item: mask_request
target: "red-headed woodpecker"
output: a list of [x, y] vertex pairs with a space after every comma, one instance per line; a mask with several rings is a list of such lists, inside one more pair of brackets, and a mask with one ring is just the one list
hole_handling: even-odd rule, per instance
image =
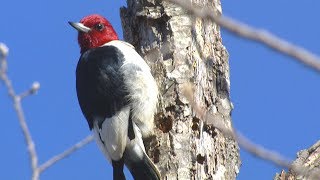
[[134, 178], [138, 180], [147, 179], [156, 180], [160, 179], [159, 172], [155, 166], [146, 154], [142, 138], [150, 136], [154, 127], [154, 114], [156, 110], [158, 91], [156, 83], [150, 71], [149, 67], [139, 54], [135, 51], [133, 46], [128, 43], [118, 40], [118, 37], [110, 22], [100, 15], [90, 15], [83, 18], [79, 23], [70, 22], [68, 23], [78, 31], [78, 40], [81, 50], [81, 56], [77, 66], [76, 75], [76, 85], [78, 100], [82, 111], [87, 120], [89, 127], [94, 133], [96, 141], [101, 150], [108, 160], [112, 163], [114, 179], [125, 179], [123, 168], [124, 164], [127, 166]]

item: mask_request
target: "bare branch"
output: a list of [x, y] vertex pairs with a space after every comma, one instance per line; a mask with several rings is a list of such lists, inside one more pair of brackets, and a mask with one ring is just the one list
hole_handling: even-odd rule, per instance
[[237, 35], [250, 40], [258, 42], [272, 49], [294, 58], [299, 62], [319, 72], [320, 72], [320, 57], [310, 52], [303, 48], [288, 42], [266, 31], [253, 28], [243, 23], [234, 20], [230, 18], [216, 15], [215, 14], [213, 9], [204, 7], [197, 7], [193, 5], [190, 1], [182, 0], [166, 0], [176, 4], [187, 10], [191, 13], [198, 17], [202, 18], [206, 18], [211, 20], [215, 22], [216, 24]]
[[254, 143], [240, 133], [235, 132], [235, 137], [239, 145], [248, 152], [258, 157], [259, 158], [263, 159], [285, 168], [290, 169], [296, 173], [304, 176], [309, 178], [307, 179], [320, 179], [320, 175], [318, 171], [312, 171], [308, 168], [300, 165], [296, 165], [290, 161], [286, 158], [276, 152], [267, 149], [260, 145]]
[[3, 82], [8, 91], [8, 93], [13, 102], [14, 108], [17, 114], [20, 125], [24, 136], [28, 151], [32, 170], [32, 180], [38, 180], [41, 173], [48, 168], [62, 159], [63, 159], [92, 141], [94, 136], [89, 135], [85, 138], [73, 146], [61, 153], [55, 156], [40, 166], [38, 166], [38, 158], [34, 143], [24, 115], [23, 109], [21, 104], [21, 100], [26, 97], [36, 93], [40, 87], [40, 82], [34, 82], [30, 89], [18, 95], [15, 91], [11, 82], [7, 74], [7, 62], [6, 58], [8, 54], [9, 50], [5, 44], [0, 43], [0, 78]]
[[291, 169], [295, 172], [309, 177], [312, 179], [320, 179], [320, 174], [315, 172], [315, 173], [306, 174], [310, 172], [308, 168], [301, 166], [293, 165], [292, 162], [287, 159], [276, 152], [267, 149], [259, 145], [254, 143], [240, 133], [236, 131], [233, 127], [229, 127], [218, 117], [205, 110], [200, 108], [195, 101], [193, 97], [193, 88], [191, 84], [186, 84], [183, 88], [183, 93], [188, 100], [191, 106], [195, 112], [198, 117], [205, 122], [205, 124], [214, 126], [215, 128], [219, 129], [226, 138], [231, 138], [237, 141], [240, 147], [241, 147], [248, 152], [260, 158], [268, 161], [285, 168]]
[[93, 141], [94, 138], [93, 135], [89, 135], [71, 147], [63, 152], [53, 157], [41, 165], [40, 164], [39, 169], [40, 173], [42, 172], [54, 164], [70, 155], [84, 146]]
[[0, 42], [0, 72], [2, 73], [6, 73], [7, 67], [6, 58], [8, 54], [9, 50], [7, 46], [3, 43]]
[[6, 58], [8, 53], [8, 49], [5, 45], [1, 43], [0, 45], [1, 61], [0, 73], [0, 77], [7, 89], [10, 97], [12, 98], [14, 108], [17, 114], [20, 126], [23, 133], [29, 154], [32, 171], [32, 179], [34, 180], [38, 180], [39, 178], [38, 162], [38, 158], [33, 140], [25, 118], [23, 110], [21, 104], [21, 97], [15, 93], [13, 86], [10, 79], [9, 78], [6, 73], [7, 69], [7, 63]]
[[289, 168], [291, 165], [291, 161], [283, 157], [279, 154], [278, 153], [267, 149], [259, 145], [254, 143], [251, 141], [246, 137], [240, 133], [236, 131], [235, 135], [236, 139], [240, 146], [244, 148], [245, 150], [258, 157], [265, 160], [270, 161], [279, 166]]
[[26, 97], [37, 93], [37, 92], [40, 88], [40, 83], [36, 81], [32, 84], [32, 85], [30, 89], [26, 91], [19, 95], [21, 99], [25, 98]]

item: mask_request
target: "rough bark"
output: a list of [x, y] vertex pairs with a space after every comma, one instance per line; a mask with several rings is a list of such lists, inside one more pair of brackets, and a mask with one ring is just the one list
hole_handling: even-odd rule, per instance
[[[228, 54], [222, 43], [219, 27], [213, 23], [190, 16], [185, 10], [173, 4], [159, 0], [127, 0], [127, 8], [120, 8], [125, 40], [134, 45], [152, 69], [153, 74], [157, 81], [161, 95], [157, 114], [155, 118], [156, 122], [155, 136], [145, 142], [148, 155], [155, 163], [164, 179], [235, 179], [240, 167], [239, 149], [235, 141], [224, 137], [216, 128], [204, 125], [202, 134], [200, 128], [202, 123], [192, 110], [188, 101], [182, 92], [182, 88], [186, 82], [194, 85], [194, 97], [199, 106], [212, 113], [227, 125], [231, 127], [231, 116], [232, 104], [229, 97], [230, 89]], [[215, 8], [217, 14], [221, 14], [221, 5], [219, 0], [193, 0], [194, 4]]]
[[312, 178], [307, 176], [313, 175], [311, 174], [316, 173], [320, 173], [320, 141], [316, 143], [308, 149], [302, 150], [297, 153], [297, 159], [293, 162], [293, 166], [296, 167], [304, 167], [308, 169], [309, 170], [308, 172], [304, 172], [304, 174], [299, 174], [294, 171], [295, 170], [290, 169], [288, 173], [283, 170], [280, 174], [276, 174], [274, 180], [312, 180]]

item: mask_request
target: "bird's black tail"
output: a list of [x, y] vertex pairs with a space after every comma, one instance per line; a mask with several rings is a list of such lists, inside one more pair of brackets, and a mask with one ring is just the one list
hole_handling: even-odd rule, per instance
[[140, 149], [139, 151], [143, 154], [138, 153], [137, 155], [137, 145], [134, 149], [133, 151], [131, 148], [126, 150], [124, 156], [126, 166], [127, 166], [135, 180], [160, 180], [160, 174], [158, 170], [154, 164], [144, 151], [145, 150]]
[[127, 167], [131, 173], [135, 180], [161, 180], [161, 178], [160, 174], [158, 170], [154, 164], [148, 156], [145, 151], [141, 132], [137, 125], [130, 119], [128, 127], [128, 140], [126, 146], [126, 148], [123, 155], [124, 162]]
[[124, 174], [123, 171], [124, 162], [122, 157], [119, 161], [113, 161], [112, 159], [113, 173], [113, 179], [116, 180], [124, 180], [126, 179]]

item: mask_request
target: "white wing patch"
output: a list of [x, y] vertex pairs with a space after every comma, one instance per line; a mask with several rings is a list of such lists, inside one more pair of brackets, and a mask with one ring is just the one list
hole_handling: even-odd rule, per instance
[[100, 129], [98, 122], [100, 121], [96, 120], [95, 121], [93, 129], [95, 137], [96, 140], [99, 147], [106, 157], [107, 157], [108, 161], [115, 160], [119, 160], [123, 155], [126, 146], [127, 140], [128, 124], [130, 109], [129, 107], [124, 107], [122, 110], [118, 111], [115, 115], [110, 118], [106, 118], [102, 124]]

